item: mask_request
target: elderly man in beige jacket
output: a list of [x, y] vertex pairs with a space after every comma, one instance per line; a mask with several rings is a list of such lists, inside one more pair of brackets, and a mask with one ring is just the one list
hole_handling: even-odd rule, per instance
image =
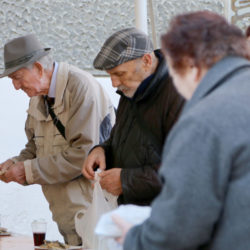
[[59, 230], [64, 237], [66, 243], [73, 245], [80, 245], [81, 241], [76, 233], [74, 223], [74, 215], [78, 210], [86, 208], [91, 200], [91, 187], [88, 181], [81, 174], [81, 167], [90, 149], [95, 145], [107, 139], [115, 120], [114, 109], [107, 95], [92, 75], [66, 63], [58, 63], [53, 61], [49, 54], [51, 48], [43, 48], [35, 36], [31, 34], [11, 40], [4, 45], [4, 52], [5, 70], [0, 77], [8, 76], [12, 81], [16, 90], [22, 89], [31, 99], [29, 105], [25, 129], [28, 141], [25, 147], [18, 156], [11, 158], [0, 164], [0, 179], [7, 183], [13, 181], [23, 185], [36, 184], [41, 184], [43, 192], [50, 206], [54, 220], [58, 223]]

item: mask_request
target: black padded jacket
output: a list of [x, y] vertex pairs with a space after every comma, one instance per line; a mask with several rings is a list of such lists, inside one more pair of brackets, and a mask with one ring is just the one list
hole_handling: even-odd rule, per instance
[[120, 92], [121, 96], [118, 107], [115, 126], [112, 129], [110, 138], [101, 145], [105, 150], [107, 169], [116, 167], [122, 168], [121, 175], [121, 180], [123, 193], [118, 197], [118, 204], [125, 204], [149, 205], [153, 199], [157, 196], [161, 189], [162, 184], [157, 172], [161, 163], [161, 158], [164, 142], [177, 119], [184, 103], [184, 99], [178, 94], [173, 84], [167, 68], [166, 63], [160, 51], [156, 49], [155, 54], [159, 58], [159, 63], [155, 73], [146, 88], [142, 93], [135, 93], [136, 97], [131, 99], [126, 97]]

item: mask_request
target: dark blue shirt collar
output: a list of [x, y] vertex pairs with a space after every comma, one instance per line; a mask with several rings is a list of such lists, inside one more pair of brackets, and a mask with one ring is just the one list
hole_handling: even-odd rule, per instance
[[[146, 89], [154, 77], [155, 75], [155, 73], [152, 74], [148, 77], [142, 81], [135, 93], [134, 95], [131, 99], [134, 101], [139, 95], [143, 94]], [[158, 59], [159, 62], [163, 59], [163, 55], [157, 50], [153, 52], [156, 54], [155, 55]], [[159, 63], [158, 64], [158, 65], [156, 69], [156, 73], [157, 71], [157, 69], [159, 65]]]
[[143, 80], [137, 89], [134, 95], [134, 96], [130, 99], [135, 100], [138, 95], [139, 97], [139, 95], [144, 93], [145, 90], [150, 83], [154, 76], [154, 74], [151, 74], [151, 75], [147, 77], [147, 78]]

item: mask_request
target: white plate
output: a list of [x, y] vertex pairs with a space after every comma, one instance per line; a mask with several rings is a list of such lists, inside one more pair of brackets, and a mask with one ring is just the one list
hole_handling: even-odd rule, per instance
[[[81, 247], [83, 246], [69, 246], [69, 248], [64, 249], [67, 250], [72, 250], [81, 249], [85, 249]], [[45, 250], [50, 248], [44, 247], [42, 247], [36, 246], [35, 249], [42, 249]], [[52, 249], [51, 247], [50, 249]], [[55, 249], [57, 249], [56, 247]]]

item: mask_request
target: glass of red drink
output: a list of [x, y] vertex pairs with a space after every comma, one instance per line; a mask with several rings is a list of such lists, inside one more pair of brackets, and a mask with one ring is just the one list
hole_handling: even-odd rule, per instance
[[34, 242], [34, 246], [39, 246], [43, 244], [45, 239], [46, 234], [46, 230], [47, 224], [45, 220], [34, 220], [31, 224], [33, 235]]

